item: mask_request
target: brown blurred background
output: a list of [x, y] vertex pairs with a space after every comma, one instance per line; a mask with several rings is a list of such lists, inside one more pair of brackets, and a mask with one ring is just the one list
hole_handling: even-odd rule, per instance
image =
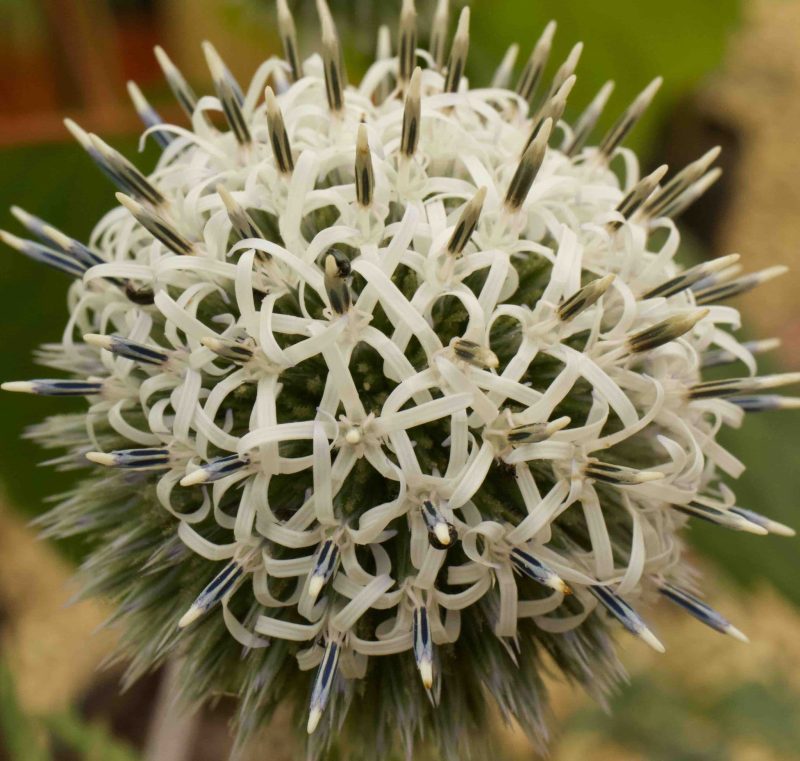
[[[587, 44], [567, 117], [576, 114], [608, 77], [617, 81], [606, 124], [655, 75], [666, 76], [659, 100], [631, 139], [647, 170], [666, 160], [675, 170], [716, 144], [723, 145], [724, 178], [685, 217], [684, 261], [740, 251], [747, 271], [782, 262], [794, 271], [734, 304], [745, 312], [745, 336], [780, 336], [783, 348], [765, 361], [768, 370], [800, 367], [798, 243], [800, 236], [800, 0], [674, 0], [659, 2], [560, 0], [479, 0], [474, 3], [468, 75], [485, 83], [509, 43], [519, 40], [524, 57], [548, 19], [560, 22], [552, 69], [579, 38]], [[162, 115], [182, 123], [151, 50], [160, 43], [201, 93], [210, 89], [198, 43], [210, 38], [242, 83], [261, 60], [278, 51], [272, 0], [0, 0], [0, 226], [19, 232], [5, 209], [14, 202], [81, 238], [113, 202], [112, 189], [68, 137], [61, 120], [68, 115], [133, 158], [141, 128], [126, 93], [126, 81], [135, 80]], [[800, 597], [797, 541], [723, 534], [719, 529], [692, 528], [693, 552], [703, 567], [710, 599], [752, 638], [750, 647], [725, 639], [670, 610], [657, 610], [654, 623], [669, 649], [661, 658], [621, 637], [624, 658], [631, 671], [631, 686], [614, 699], [610, 716], [563, 685], [553, 684], [556, 712], [553, 760], [760, 761], [800, 759]], [[78, 759], [212, 761], [228, 757], [227, 707], [224, 703], [190, 723], [174, 717], [167, 699], [169, 675], [157, 674], [120, 696], [117, 668], [99, 668], [114, 643], [114, 631], [96, 630], [108, 614], [101, 602], [65, 607], [81, 546], [39, 543], [26, 523], [44, 510], [43, 498], [66, 487], [70, 478], [37, 468], [41, 453], [18, 438], [26, 424], [63, 407], [47, 400], [2, 400], [0, 435], [0, 760], [34, 761]], [[65, 318], [65, 281], [10, 251], [0, 251], [0, 334], [3, 338], [2, 379], [35, 376], [29, 351], [38, 343], [59, 338]], [[743, 504], [797, 526], [799, 413], [755, 417], [725, 440], [751, 467], [736, 487]], [[378, 23], [394, 24], [400, 2], [332, 1], [354, 80], [369, 60]], [[289, 738], [287, 719], [281, 716], [251, 757], [277, 761], [302, 757]], [[295, 0], [304, 54], [317, 47], [318, 27], [311, 1]], [[532, 759], [532, 752], [516, 731], [498, 729], [497, 759]], [[149, 169], [156, 155], [148, 143], [138, 163]], [[432, 2], [417, 1], [420, 17], [433, 13]]]

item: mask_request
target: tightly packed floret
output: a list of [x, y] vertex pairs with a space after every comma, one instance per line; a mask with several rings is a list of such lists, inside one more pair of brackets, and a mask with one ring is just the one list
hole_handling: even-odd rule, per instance
[[[681, 530], [690, 517], [757, 534], [792, 530], [737, 505], [722, 477], [738, 477], [744, 466], [715, 440], [722, 425], [738, 425], [745, 412], [797, 406], [797, 401], [761, 392], [799, 379], [797, 375], [757, 376], [754, 356], [775, 342], [738, 343], [739, 313], [721, 302], [778, 274], [778, 268], [741, 276], [735, 254], [684, 269], [676, 260], [680, 239], [673, 219], [717, 178], [716, 148], [665, 181], [666, 166], [640, 178], [636, 157], [621, 145], [659, 87], [652, 82], [594, 147], [586, 147], [612, 89], [606, 84], [573, 126], [561, 120], [582, 47], [576, 45], [547, 87], [541, 87], [555, 26], [548, 25], [511, 90], [515, 46], [485, 89], [469, 88], [464, 73], [469, 44], [469, 10], [462, 12], [447, 56], [448, 3], [440, 1], [432, 24], [430, 52], [418, 48], [415, 4], [404, 1], [394, 57], [386, 28], [379, 35], [378, 58], [357, 87], [347, 84], [337, 32], [324, 0], [319, 0], [323, 52], [300, 62], [293, 21], [284, 1], [277, 4], [285, 59], [269, 58], [244, 93], [210, 43], [203, 46], [217, 93], [198, 98], [162, 50], [155, 51], [191, 128], [164, 123], [134, 85], [130, 93], [151, 137], [164, 149], [149, 177], [100, 139], [68, 121], [69, 130], [117, 187], [119, 204], [100, 221], [86, 246], [18, 208], [14, 213], [35, 239], [2, 234], [10, 246], [75, 278], [69, 290], [70, 318], [60, 343], [43, 347], [39, 359], [69, 376], [4, 384], [8, 390], [88, 398], [89, 410], [53, 417], [32, 431], [46, 446], [67, 447], [61, 467], [101, 465], [43, 520], [51, 535], [85, 534], [94, 548], [85, 564], [86, 592], [115, 599], [132, 678], [179, 652], [189, 699], [236, 693], [240, 737], [248, 737], [281, 702], [294, 696], [308, 706], [307, 727], [317, 752], [349, 730], [351, 755], [360, 741], [371, 759], [386, 754], [397, 734], [408, 752], [425, 732], [448, 757], [464, 758], [468, 727], [485, 727], [490, 697], [540, 743], [546, 736], [543, 675], [549, 664], [599, 697], [621, 674], [610, 643], [612, 619], [659, 651], [664, 648], [633, 606], [661, 594], [718, 631], [745, 637], [697, 597], [682, 555]], [[704, 380], [702, 370], [713, 365], [738, 365], [733, 378]]]

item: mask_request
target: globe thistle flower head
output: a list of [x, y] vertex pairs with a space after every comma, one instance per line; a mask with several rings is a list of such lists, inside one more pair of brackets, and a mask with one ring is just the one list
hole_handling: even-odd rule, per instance
[[[352, 757], [388, 758], [398, 739], [409, 758], [420, 739], [433, 740], [444, 758], [464, 758], [487, 733], [494, 705], [542, 746], [547, 740], [545, 672], [556, 670], [601, 700], [622, 675], [611, 640], [622, 629], [661, 653], [665, 648], [643, 613], [662, 597], [719, 632], [747, 638], [700, 598], [683, 552], [683, 529], [694, 519], [753, 534], [793, 534], [791, 529], [738, 504], [724, 479], [738, 477], [745, 466], [716, 440], [722, 425], [739, 426], [745, 413], [799, 406], [772, 390], [800, 379], [798, 374], [758, 376], [755, 356], [776, 346], [774, 341], [738, 342], [739, 313], [726, 301], [782, 272], [781, 267], [742, 275], [736, 254], [686, 268], [679, 263], [680, 236], [674, 219], [718, 177], [715, 148], [679, 172], [660, 167], [645, 177], [624, 141], [655, 95], [661, 80], [650, 82], [595, 145], [589, 144], [613, 88], [606, 84], [572, 125], [562, 119], [583, 48], [578, 44], [545, 83], [555, 24], [548, 24], [512, 86], [517, 47], [512, 47], [486, 88], [468, 81], [469, 9], [462, 10], [451, 40], [447, 0], [436, 5], [427, 51], [413, 0], [403, 1], [395, 38], [381, 30], [376, 60], [358, 85], [349, 84], [335, 22], [324, 0], [318, 0], [322, 49], [303, 60], [289, 7], [279, 0], [276, 15], [285, 58], [270, 57], [243, 91], [211, 44], [203, 45], [215, 93], [197, 96], [162, 48], [155, 53], [189, 126], [165, 123], [134, 84], [129, 87], [135, 109], [163, 153], [149, 176], [98, 137], [67, 121], [79, 144], [116, 187], [118, 203], [83, 244], [19, 208], [13, 212], [31, 238], [1, 233], [8, 246], [69, 276], [69, 320], [60, 343], [43, 346], [38, 359], [64, 376], [3, 384], [8, 391], [87, 398], [88, 409], [52, 417], [30, 431], [44, 445], [68, 450], [52, 462], [60, 468], [92, 467], [87, 477], [42, 520], [46, 536], [85, 535], [93, 548], [83, 567], [84, 593], [113, 599], [131, 680], [170, 657], [182, 658], [186, 700], [238, 695], [237, 734], [243, 742], [284, 702], [295, 706], [313, 757], [341, 740]], [[728, 379], [703, 376], [711, 366], [732, 368]]]

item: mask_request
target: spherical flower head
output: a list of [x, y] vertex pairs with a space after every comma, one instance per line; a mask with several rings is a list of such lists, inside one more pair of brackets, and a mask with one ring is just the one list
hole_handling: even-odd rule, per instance
[[[606, 85], [572, 126], [561, 120], [582, 47], [577, 45], [546, 86], [542, 78], [556, 25], [548, 25], [511, 89], [515, 47], [483, 90], [470, 87], [464, 72], [469, 49], [469, 10], [464, 9], [449, 43], [447, 2], [439, 2], [431, 27], [431, 53], [418, 48], [415, 3], [403, 1], [394, 55], [385, 28], [379, 35], [378, 57], [358, 86], [348, 85], [338, 35], [325, 1], [319, 0], [323, 51], [301, 60], [289, 8], [278, 2], [278, 23], [286, 58], [266, 60], [244, 92], [210, 43], [203, 46], [216, 92], [199, 98], [161, 48], [155, 52], [191, 126], [166, 124], [132, 84], [133, 103], [163, 153], [149, 177], [99, 138], [68, 122], [78, 142], [118, 188], [118, 203], [83, 244], [19, 208], [14, 213], [33, 238], [2, 234], [11, 247], [73, 277], [63, 341], [43, 347], [39, 359], [67, 376], [4, 384], [7, 390], [87, 398], [88, 410], [53, 417], [33, 430], [45, 446], [67, 448], [57, 466], [92, 466], [91, 474], [44, 519], [49, 536], [85, 535], [93, 548], [84, 565], [85, 593], [113, 598], [132, 679], [172, 656], [183, 658], [185, 696], [193, 701], [238, 694], [237, 734], [243, 742], [284, 702], [294, 704], [314, 756], [341, 741], [351, 758], [387, 758], [398, 741], [410, 758], [416, 741], [433, 740], [443, 758], [464, 758], [487, 733], [494, 703], [541, 745], [547, 740], [545, 671], [555, 669], [600, 699], [622, 674], [611, 641], [622, 628], [659, 652], [665, 649], [637, 610], [664, 596], [712, 628], [743, 640], [744, 635], [698, 597], [683, 553], [682, 530], [692, 518], [759, 535], [792, 530], [738, 505], [726, 482], [745, 467], [715, 440], [722, 425], [738, 425], [746, 412], [795, 407], [798, 400], [762, 392], [798, 380], [797, 374], [758, 376], [754, 356], [775, 343], [736, 341], [739, 314], [722, 302], [763, 282], [780, 270], [741, 275], [735, 255], [683, 268], [675, 217], [717, 178], [714, 149], [668, 179], [666, 166], [643, 178], [624, 141], [659, 87], [651, 82], [593, 148], [588, 145], [612, 88]], [[703, 368], [730, 364], [729, 380], [704, 380]]]

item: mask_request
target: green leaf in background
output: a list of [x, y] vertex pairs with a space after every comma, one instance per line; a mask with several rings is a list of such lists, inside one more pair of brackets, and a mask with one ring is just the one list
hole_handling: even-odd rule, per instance
[[85, 761], [139, 761], [139, 755], [124, 742], [114, 737], [109, 729], [99, 723], [88, 723], [73, 712], [46, 717], [44, 722], [56, 742], [68, 748]]
[[24, 713], [18, 702], [14, 683], [5, 661], [0, 660], [0, 758], [7, 758], [11, 761], [50, 761], [50, 754], [45, 750], [42, 733]]
[[66, 748], [83, 761], [139, 761], [139, 755], [122, 741], [115, 738], [107, 728], [98, 723], [88, 723], [74, 712], [42, 717], [33, 717], [26, 714], [18, 701], [14, 681], [5, 661], [0, 660], [0, 759], [11, 761], [52, 761], [53, 756], [47, 746]]
[[[638, 676], [613, 700], [610, 713], [592, 705], [574, 714], [562, 729], [563, 734], [591, 733], [598, 745], [608, 743], [648, 761], [728, 761], [734, 758], [797, 759], [800, 746], [800, 724], [790, 720], [800, 714], [798, 695], [778, 676], [766, 683], [746, 682], [707, 691], [688, 690], [681, 683], [649, 676]], [[753, 756], [737, 755], [737, 751], [747, 744], [760, 750]]]

